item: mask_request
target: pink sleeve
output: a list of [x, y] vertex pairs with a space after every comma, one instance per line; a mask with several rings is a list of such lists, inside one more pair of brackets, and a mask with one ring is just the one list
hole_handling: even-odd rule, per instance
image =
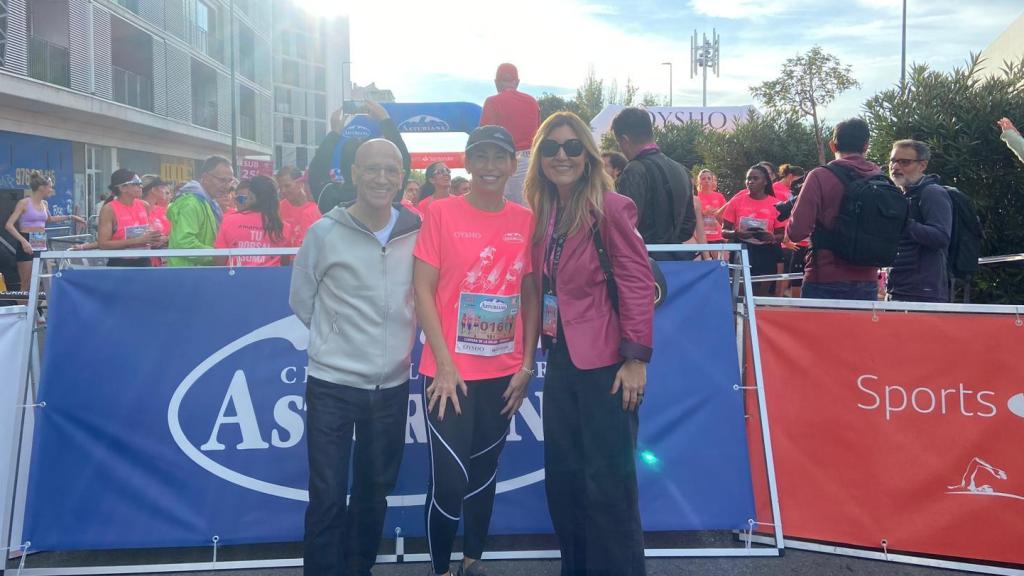
[[736, 216], [737, 208], [736, 204], [737, 204], [739, 197], [738, 195], [726, 203], [726, 207], [723, 213], [723, 221], [727, 221], [733, 224], [734, 228], [737, 224], [737, 220]]
[[494, 110], [493, 96], [487, 98], [484, 104], [480, 121], [480, 126], [492, 125], [496, 125], [498, 122], [497, 116]]
[[623, 358], [649, 361], [652, 354], [654, 305], [653, 298], [655, 284], [645, 244], [635, 227], [637, 212], [635, 204], [625, 196], [626, 201], [620, 209], [616, 207], [605, 212], [607, 250], [612, 260], [612, 267], [619, 294], [619, 315], [621, 335], [620, 354]]
[[419, 259], [435, 268], [440, 269], [440, 222], [437, 210], [432, 210], [425, 213], [423, 221], [414, 249], [414, 256]]

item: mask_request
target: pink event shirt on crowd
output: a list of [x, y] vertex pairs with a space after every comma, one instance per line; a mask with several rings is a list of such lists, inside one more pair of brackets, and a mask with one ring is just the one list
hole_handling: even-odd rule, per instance
[[131, 205], [126, 205], [119, 200], [115, 199], [109, 202], [115, 217], [115, 229], [110, 240], [123, 240], [137, 237], [150, 231], [151, 227], [151, 220], [145, 204], [142, 200], [134, 199]]
[[[427, 212], [414, 251], [414, 257], [440, 270], [435, 299], [445, 343], [461, 377], [466, 381], [503, 377], [515, 373], [521, 366], [523, 357], [522, 326], [515, 307], [519, 306], [522, 278], [531, 272], [530, 239], [533, 218], [530, 210], [508, 201], [500, 212], [486, 212], [473, 207], [464, 197], [452, 196], [432, 203]], [[495, 335], [486, 330], [487, 317], [472, 312], [473, 301], [485, 310], [505, 310], [514, 326], [507, 336], [511, 350], [493, 355], [482, 355], [474, 351], [458, 352], [459, 347], [473, 347], [475, 341], [487, 341]], [[429, 343], [423, 349], [419, 372], [434, 378], [437, 369], [435, 357]]]
[[279, 205], [279, 211], [281, 219], [293, 228], [297, 246], [301, 244], [310, 226], [322, 217], [322, 215], [316, 203], [312, 202], [307, 202], [300, 206], [296, 206], [286, 199], [282, 199]]
[[701, 203], [703, 215], [703, 221], [705, 236], [707, 241], [719, 241], [723, 240], [722, 229], [721, 223], [714, 214], [719, 209], [726, 204], [724, 196], [718, 192], [710, 192], [708, 193], [699, 193], [698, 198]]
[[[294, 232], [291, 226], [286, 221], [279, 241], [274, 239], [263, 229], [262, 214], [258, 212], [240, 212], [236, 211], [225, 215], [215, 240], [214, 247], [219, 249], [240, 248], [268, 248], [287, 247], [295, 245]], [[232, 256], [229, 260], [229, 265], [236, 266], [281, 266], [281, 256]]]
[[722, 220], [731, 222], [736, 230], [741, 231], [758, 228], [771, 232], [784, 227], [783, 223], [777, 220], [778, 212], [774, 206], [779, 200], [772, 196], [767, 196], [759, 200], [755, 200], [750, 197], [749, 193], [739, 192], [727, 203]]

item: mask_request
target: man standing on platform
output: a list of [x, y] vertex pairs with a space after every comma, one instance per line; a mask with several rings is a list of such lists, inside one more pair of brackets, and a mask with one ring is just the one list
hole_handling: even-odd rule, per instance
[[[305, 517], [304, 566], [305, 575], [369, 576], [378, 552], [389, 494], [395, 486], [402, 457], [408, 411], [410, 362], [415, 333], [412, 281], [413, 255], [421, 219], [397, 202], [404, 177], [402, 154], [392, 142], [376, 138], [359, 146], [352, 169], [357, 199], [352, 205], [335, 207], [311, 226], [294, 261], [289, 302], [296, 316], [309, 328], [306, 410], [309, 474], [309, 503]], [[351, 500], [347, 503], [350, 463], [352, 472]]]
[[494, 84], [499, 93], [486, 99], [480, 121], [481, 126], [493, 125], [502, 126], [513, 136], [516, 152], [517, 168], [506, 184], [505, 198], [524, 206], [523, 189], [533, 138], [540, 124], [540, 112], [539, 105], [533, 97], [517, 90], [519, 83], [518, 70], [512, 63], [502, 63], [497, 70]]

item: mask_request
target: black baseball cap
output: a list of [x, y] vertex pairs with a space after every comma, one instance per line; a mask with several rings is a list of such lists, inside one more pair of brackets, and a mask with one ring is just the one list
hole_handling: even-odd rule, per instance
[[465, 148], [467, 152], [473, 147], [479, 144], [487, 143], [491, 143], [498, 146], [512, 154], [515, 154], [515, 147], [514, 140], [510, 133], [503, 127], [494, 125], [487, 125], [476, 128], [470, 135]]

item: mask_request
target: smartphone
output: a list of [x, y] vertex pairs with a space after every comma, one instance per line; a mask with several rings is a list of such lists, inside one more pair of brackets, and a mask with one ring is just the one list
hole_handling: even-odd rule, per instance
[[356, 114], [364, 112], [364, 106], [363, 101], [347, 100], [343, 102], [342, 110], [344, 114]]

